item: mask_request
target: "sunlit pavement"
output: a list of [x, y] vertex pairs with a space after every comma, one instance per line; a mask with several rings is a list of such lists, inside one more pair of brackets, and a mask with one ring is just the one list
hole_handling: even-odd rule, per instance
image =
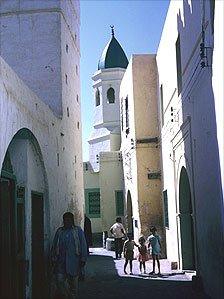
[[[141, 299], [145, 298], [166, 299], [174, 299], [178, 298], [183, 299], [207, 299], [207, 297], [200, 293], [192, 290], [191, 273], [184, 273], [180, 271], [171, 271], [170, 263], [166, 260], [161, 260], [161, 270], [162, 276], [155, 275], [141, 274], [139, 272], [139, 264], [137, 260], [133, 260], [133, 275], [125, 275], [123, 271], [124, 259], [114, 260], [114, 253], [101, 248], [93, 248], [95, 249], [90, 249], [91, 253], [86, 266], [86, 277], [84, 282], [80, 282], [80, 299], [84, 299], [103, 298], [108, 299], [129, 298], [136, 298]], [[151, 260], [147, 262], [147, 273], [152, 272], [152, 262]], [[127, 271], [129, 274], [129, 269], [127, 266]]]

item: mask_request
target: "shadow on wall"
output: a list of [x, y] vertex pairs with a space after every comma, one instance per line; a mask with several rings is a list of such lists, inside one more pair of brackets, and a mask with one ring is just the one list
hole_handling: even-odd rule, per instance
[[[189, 268], [197, 270], [197, 276], [202, 278], [207, 293], [213, 293], [214, 298], [222, 298], [223, 276], [222, 254], [219, 249], [223, 234], [222, 228], [223, 198], [221, 187], [221, 175], [216, 123], [214, 96], [212, 84], [212, 62], [213, 40], [212, 30], [214, 14], [212, 1], [191, 1], [183, 0], [184, 13], [183, 20], [180, 11], [177, 17], [178, 38], [176, 44], [177, 82], [177, 91], [181, 101], [183, 122], [180, 129], [184, 149], [182, 157], [176, 153], [177, 161], [176, 160], [178, 170], [176, 174], [178, 194], [177, 202], [179, 218], [178, 223], [178, 236], [180, 261], [184, 269]], [[177, 143], [173, 145], [174, 151], [179, 152]], [[213, 246], [206, 246], [208, 239], [212, 242]], [[178, 121], [179, 116], [175, 114], [173, 122]], [[210, 258], [214, 252], [218, 252], [214, 259]], [[214, 268], [218, 271], [214, 277]]]

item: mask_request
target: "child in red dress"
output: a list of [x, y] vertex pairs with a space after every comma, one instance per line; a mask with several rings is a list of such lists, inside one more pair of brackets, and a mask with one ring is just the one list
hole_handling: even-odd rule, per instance
[[140, 264], [139, 265], [141, 274], [142, 272], [142, 267], [144, 270], [144, 274], [146, 274], [146, 267], [145, 262], [149, 260], [149, 256], [147, 250], [147, 248], [145, 244], [146, 241], [144, 237], [143, 236], [139, 238], [139, 240], [140, 246], [138, 247], [139, 253], [138, 259]]

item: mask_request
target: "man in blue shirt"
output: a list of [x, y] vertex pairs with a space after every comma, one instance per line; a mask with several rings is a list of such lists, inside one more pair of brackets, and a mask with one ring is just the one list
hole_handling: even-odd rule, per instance
[[66, 212], [63, 216], [63, 227], [58, 228], [55, 235], [53, 242], [52, 251], [52, 261], [54, 265], [54, 271], [56, 275], [57, 281], [57, 286], [60, 293], [67, 299], [73, 299], [77, 298], [78, 286], [78, 277], [82, 267], [84, 267], [86, 262], [87, 256], [87, 247], [85, 238], [84, 233], [79, 226], [75, 226], [74, 221], [74, 216], [71, 212]]

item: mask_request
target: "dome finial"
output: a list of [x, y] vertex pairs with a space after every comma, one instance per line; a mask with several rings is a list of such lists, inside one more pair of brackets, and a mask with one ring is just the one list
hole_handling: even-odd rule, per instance
[[114, 37], [114, 25], [110, 25], [111, 31], [112, 36]]

